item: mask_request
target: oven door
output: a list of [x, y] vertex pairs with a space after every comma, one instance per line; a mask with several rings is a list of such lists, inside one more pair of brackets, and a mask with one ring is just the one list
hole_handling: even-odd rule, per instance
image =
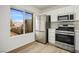
[[70, 35], [58, 34], [56, 32], [56, 41], [57, 41], [65, 43], [72, 45], [74, 45], [74, 36]]

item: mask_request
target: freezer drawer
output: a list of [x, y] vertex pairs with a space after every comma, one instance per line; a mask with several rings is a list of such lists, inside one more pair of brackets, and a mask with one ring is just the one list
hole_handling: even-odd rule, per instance
[[43, 43], [47, 43], [46, 34], [45, 32], [36, 32], [36, 41]]

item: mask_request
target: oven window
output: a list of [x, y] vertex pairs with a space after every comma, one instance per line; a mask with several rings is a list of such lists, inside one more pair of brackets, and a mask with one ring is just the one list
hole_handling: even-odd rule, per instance
[[74, 45], [74, 36], [66, 35], [60, 34], [56, 34], [56, 41], [57, 41], [69, 44]]

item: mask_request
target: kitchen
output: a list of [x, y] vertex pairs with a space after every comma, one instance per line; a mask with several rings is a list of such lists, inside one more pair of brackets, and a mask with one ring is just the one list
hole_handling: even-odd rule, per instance
[[[28, 44], [29, 44], [35, 41], [37, 42], [40, 44], [43, 43], [45, 45], [46, 43], [49, 44], [53, 45], [61, 49], [64, 49], [70, 52], [79, 52], [79, 38], [78, 40], [79, 36], [79, 16], [78, 18], [79, 14], [79, 7], [77, 4], [76, 6], [72, 5], [54, 5], [46, 6], [42, 5], [40, 6], [42, 7], [38, 7], [41, 5], [34, 6], [31, 5], [31, 7], [25, 6], [24, 7], [27, 7], [27, 9], [35, 13], [34, 15], [33, 13], [34, 18], [33, 16], [33, 32], [31, 33], [20, 35], [14, 37], [10, 37], [9, 39], [9, 35], [6, 34], [9, 34], [9, 26], [7, 26], [9, 22], [8, 18], [10, 17], [6, 17], [8, 14], [9, 10], [9, 6], [0, 6], [0, 7], [4, 7], [3, 8], [1, 12], [2, 13], [3, 13], [3, 9], [6, 9], [4, 10], [6, 14], [5, 15], [5, 16], [7, 20], [7, 21], [5, 25], [5, 26], [3, 25], [0, 26], [1, 27], [5, 27], [6, 26], [7, 28], [7, 30], [3, 30], [2, 31], [3, 35], [4, 34], [3, 37], [1, 38], [5, 39], [6, 38], [9, 40], [7, 41], [6, 39], [5, 43], [3, 39], [2, 41], [4, 43], [0, 43], [4, 46], [2, 47], [1, 48], [1, 52], [8, 52], [17, 48], [25, 45], [25, 44], [29, 46]], [[23, 6], [11, 6], [14, 8], [20, 9], [23, 8]], [[41, 46], [37, 44], [39, 49], [39, 47], [42, 47], [42, 44]], [[37, 12], [39, 11], [37, 9], [41, 10], [38, 14]], [[0, 18], [4, 20], [5, 19], [4, 17]], [[34, 11], [35, 9], [33, 8], [37, 8], [36, 10], [38, 11]], [[4, 33], [3, 32], [3, 31], [6, 32]], [[48, 19], [50, 20], [45, 20]], [[30, 40], [25, 40], [28, 39]], [[5, 34], [5, 38], [4, 37]], [[40, 43], [38, 42], [40, 42], [42, 43]], [[62, 53], [64, 53], [63, 51]], [[59, 39], [60, 38], [62, 39]]]
[[[57, 17], [58, 21], [57, 22], [58, 27], [54, 29], [56, 30], [55, 31], [52, 36], [52, 33], [51, 35], [52, 32], [48, 29], [51, 28], [51, 21], [50, 23], [51, 17], [43, 15], [42, 14], [39, 20], [36, 20], [37, 24], [36, 25], [36, 41], [39, 42], [46, 44], [47, 43], [51, 43], [52, 45], [52, 40], [51, 42], [52, 38], [53, 36], [53, 38], [55, 41], [54, 45], [60, 48], [62, 48], [68, 50], [72, 52], [75, 52], [75, 32], [74, 31], [75, 27], [74, 24], [75, 26], [74, 20], [74, 16], [75, 18], [74, 14], [70, 14], [66, 15], [61, 15]], [[46, 20], [45, 21], [45, 19], [46, 19]], [[43, 20], [43, 21], [42, 22], [42, 20]], [[37, 27], [38, 27], [38, 28], [37, 29]], [[42, 27], [42, 28], [41, 29], [41, 27]]]
[[[77, 13], [78, 11], [78, 6], [69, 6], [71, 7], [67, 7], [56, 10], [52, 11], [52, 10], [48, 12], [48, 10], [46, 13], [42, 13], [44, 14], [51, 15], [51, 20], [52, 18], [51, 23], [52, 24], [51, 27], [53, 27], [49, 29], [49, 37], [50, 35], [49, 39], [50, 37], [49, 41], [50, 43], [55, 44], [56, 44], [56, 43], [55, 39], [56, 41], [56, 35], [52, 35], [58, 32], [56, 31], [58, 30], [67, 30], [69, 29], [65, 27], [71, 26], [70, 27], [74, 27], [74, 31], [73, 29], [73, 28], [69, 30], [72, 31], [76, 32], [73, 34], [75, 35], [74, 39], [76, 40], [74, 40], [75, 44], [74, 42], [75, 46], [75, 52], [78, 52], [78, 38], [79, 28], [78, 23], [79, 25], [78, 16], [79, 14]], [[65, 16], [70, 15], [71, 14], [74, 14], [74, 20], [66, 21], [67, 20], [62, 21], [64, 20], [58, 21], [58, 17], [60, 17], [60, 19], [64, 19], [62, 18], [66, 19], [69, 18]], [[57, 43], [57, 45], [60, 47], [63, 46], [61, 47], [65, 46], [63, 47], [69, 49], [67, 47], [62, 44], [60, 43]], [[61, 31], [57, 33], [61, 33], [64, 31]], [[62, 37], [66, 37], [64, 36], [62, 36]], [[62, 45], [60, 46], [59, 46], [60, 44]], [[71, 17], [72, 19], [72, 16]], [[63, 25], [62, 26], [62, 24], [63, 24]], [[67, 25], [68, 24], [70, 25]], [[72, 24], [74, 25], [71, 25]], [[61, 28], [58, 28], [59, 27]], [[52, 33], [51, 34], [51, 32], [52, 32]], [[69, 32], [68, 31], [68, 33], [69, 33]], [[64, 38], [64, 39], [65, 39], [66, 38]], [[72, 39], [72, 41], [73, 41], [73, 40]], [[60, 37], [61, 37], [61, 36], [60, 36]]]
[[[72, 12], [73, 11], [78, 9], [74, 9], [73, 10], [68, 7], [68, 9], [66, 9], [67, 7], [57, 10], [52, 11], [54, 12], [51, 11], [50, 13], [50, 11], [45, 14], [50, 15], [51, 15], [51, 19], [52, 19], [50, 23], [51, 24], [49, 29], [48, 27], [49, 30], [48, 35], [49, 33], [48, 38], [48, 43], [52, 44], [60, 48], [62, 48], [72, 52], [78, 52], [78, 50], [76, 50], [76, 46], [77, 42], [76, 44], [76, 39], [79, 39], [77, 38], [78, 34], [78, 26], [77, 28], [78, 24], [79, 21], [77, 20], [77, 16], [76, 12], [78, 11]], [[64, 11], [65, 8], [66, 11]], [[57, 12], [59, 13], [57, 14], [56, 15]], [[41, 41], [40, 39], [39, 43]], [[41, 34], [38, 36], [39, 37]], [[73, 6], [71, 7], [73, 8]], [[68, 10], [69, 8], [69, 12]], [[59, 12], [57, 11], [61, 11]], [[77, 34], [76, 32], [77, 30]]]

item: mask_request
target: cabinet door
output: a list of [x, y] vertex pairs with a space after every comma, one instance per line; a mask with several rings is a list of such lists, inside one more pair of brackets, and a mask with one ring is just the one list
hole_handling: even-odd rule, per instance
[[52, 15], [51, 16], [51, 22], [56, 22], [57, 20], [57, 16], [58, 15], [54, 14]]
[[[75, 50], [78, 50], [79, 50], [79, 32], [75, 32]], [[79, 52], [79, 51], [78, 51], [78, 52]]]
[[49, 43], [55, 44], [55, 29], [49, 29], [49, 40], [48, 38]]

